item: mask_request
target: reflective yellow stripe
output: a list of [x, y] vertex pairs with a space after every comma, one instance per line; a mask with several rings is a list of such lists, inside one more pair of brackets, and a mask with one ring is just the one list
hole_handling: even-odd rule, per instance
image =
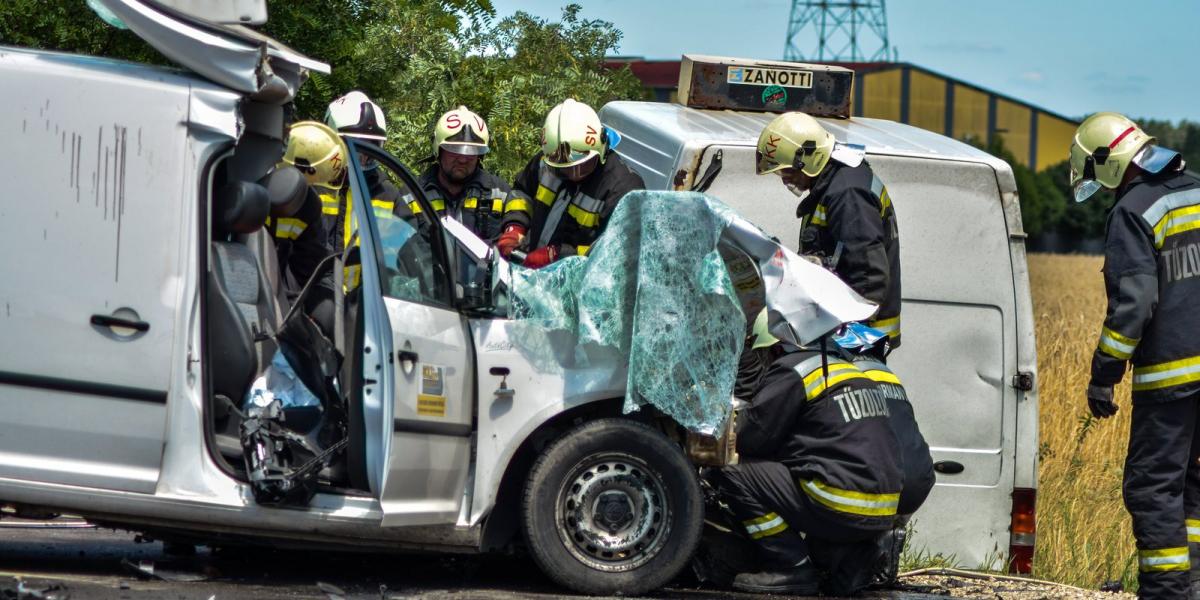
[[535, 195], [537, 200], [547, 205], [551, 205], [555, 198], [556, 192], [548, 188], [543, 185], [539, 185]]
[[570, 204], [567, 209], [568, 214], [572, 216], [581, 226], [585, 227], [594, 228], [599, 225], [600, 215], [596, 213], [586, 211], [574, 204]]
[[515, 212], [520, 212], [531, 213], [530, 208], [528, 203], [524, 198], [511, 198], [504, 207], [504, 213]]
[[1200, 543], [1200, 520], [1194, 519], [1186, 519], [1186, 525], [1188, 540], [1189, 543]]
[[773, 512], [763, 516], [743, 522], [744, 527], [753, 540], [778, 534], [787, 529], [788, 525], [778, 514]]
[[863, 373], [870, 379], [877, 382], [886, 383], [890, 383], [898, 385], [902, 385], [901, 382], [895, 374], [890, 371], [875, 369], [863, 370]]
[[887, 210], [891, 205], [891, 198], [885, 186], [881, 191], [880, 196], [881, 208], [880, 213], [881, 217], [884, 216]]
[[478, 204], [478, 197], [472, 197], [464, 200], [463, 207], [469, 209], [473, 209], [477, 208]]
[[[443, 199], [431, 199], [429, 202], [435, 212], [445, 211], [445, 204]], [[418, 201], [413, 200], [409, 205], [411, 211], [415, 214], [420, 214], [423, 210]]]
[[581, 256], [587, 255], [590, 250], [590, 245], [579, 245], [581, 246], [576, 246], [577, 254]]
[[1138, 339], [1128, 338], [1106, 327], [1103, 327], [1101, 337], [1098, 345], [1098, 349], [1106, 354], [1122, 360], [1128, 360], [1132, 355], [1139, 341]]
[[1176, 548], [1156, 549], [1138, 550], [1139, 567], [1142, 572], [1187, 571], [1190, 566], [1189, 556], [1187, 547], [1178, 547]]
[[894, 338], [900, 336], [900, 317], [897, 316], [892, 318], [869, 321], [868, 326], [878, 330], [886, 335], [890, 338]]
[[818, 205], [814, 211], [811, 220], [811, 224], [817, 226], [823, 226], [827, 224], [826, 209], [824, 205]]
[[1155, 247], [1161, 249], [1167, 237], [1195, 229], [1200, 227], [1200, 204], [1178, 208], [1170, 211], [1154, 225], [1153, 229], [1155, 236]]
[[1200, 381], [1200, 357], [1192, 357], [1153, 365], [1135, 367], [1133, 371], [1133, 391], [1142, 391], [1165, 388], [1192, 382]]
[[495, 213], [502, 213], [504, 210], [504, 198], [494, 198], [492, 201], [492, 206], [491, 210]]
[[852, 379], [868, 379], [866, 375], [852, 364], [838, 360], [830, 360], [828, 364], [828, 378], [825, 377], [825, 369], [819, 362], [814, 370], [803, 377], [808, 400], [814, 400], [831, 387]]
[[292, 218], [280, 218], [275, 231], [275, 236], [282, 239], [296, 240], [306, 229], [307, 225], [303, 220]]
[[339, 202], [337, 197], [329, 194], [320, 194], [319, 197], [321, 202], [323, 214], [333, 215], [337, 215], [338, 213]]
[[844, 490], [830, 486], [818, 480], [800, 480], [800, 487], [814, 500], [823, 505], [836, 511], [866, 516], [891, 516], [896, 514], [900, 493], [876, 494]]

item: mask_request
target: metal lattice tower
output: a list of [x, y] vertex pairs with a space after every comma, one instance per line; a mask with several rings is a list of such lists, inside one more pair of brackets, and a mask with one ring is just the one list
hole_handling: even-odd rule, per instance
[[784, 55], [784, 60], [835, 61], [886, 61], [891, 58], [888, 39], [885, 0], [793, 0]]

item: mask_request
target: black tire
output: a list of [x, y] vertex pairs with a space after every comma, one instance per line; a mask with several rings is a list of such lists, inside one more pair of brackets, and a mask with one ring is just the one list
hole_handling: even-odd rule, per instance
[[522, 518], [526, 542], [538, 566], [556, 582], [577, 592], [595, 595], [638, 595], [667, 584], [688, 564], [699, 543], [703, 524], [703, 504], [695, 469], [676, 444], [651, 427], [628, 419], [610, 418], [588, 422], [566, 433], [547, 448], [531, 468], [523, 499]]

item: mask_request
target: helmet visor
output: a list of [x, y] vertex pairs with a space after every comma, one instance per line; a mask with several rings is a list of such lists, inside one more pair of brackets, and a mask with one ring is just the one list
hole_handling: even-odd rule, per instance
[[1074, 198], [1077, 203], [1082, 202], [1088, 199], [1103, 187], [1096, 179], [1081, 179], [1074, 185]]
[[448, 141], [443, 143], [439, 147], [440, 149], [457, 154], [469, 156], [481, 156], [488, 153], [489, 149], [487, 145], [482, 144], [456, 143]]
[[544, 155], [543, 160], [548, 166], [558, 168], [564, 168], [578, 165], [598, 154], [595, 150], [590, 149], [582, 151], [576, 150], [570, 147], [569, 143], [563, 142], [557, 148], [554, 152]]
[[1150, 173], [1155, 174], [1159, 173], [1180, 155], [1178, 152], [1152, 144], [1147, 144], [1133, 157], [1132, 162], [1142, 169]]

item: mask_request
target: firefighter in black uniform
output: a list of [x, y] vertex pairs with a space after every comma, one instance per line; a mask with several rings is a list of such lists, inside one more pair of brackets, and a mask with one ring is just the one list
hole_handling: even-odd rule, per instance
[[840, 144], [813, 118], [803, 113], [785, 113], [772, 120], [759, 135], [756, 156], [756, 172], [761, 175], [771, 173], [780, 175], [788, 189], [801, 198], [796, 215], [803, 221], [798, 253], [816, 257], [861, 296], [879, 305], [879, 310], [866, 324], [888, 335], [889, 343], [877, 352], [880, 359], [900, 345], [901, 279], [898, 232], [895, 212], [888, 191], [866, 162], [862, 150]]
[[[753, 351], [770, 363], [762, 377], [739, 377], [741, 392], [757, 385], [749, 406], [737, 414], [737, 444], [741, 462], [706, 475], [751, 539], [758, 544], [765, 568], [762, 572], [738, 574], [733, 583], [738, 590], [771, 593], [816, 594], [821, 584], [821, 571], [825, 571], [825, 593], [849, 595], [865, 587], [878, 569], [881, 536], [893, 528], [901, 510], [916, 511], [932, 484], [932, 467], [900, 382], [883, 363], [856, 363], [832, 353], [774, 345]], [[910, 478], [905, 462], [923, 463], [929, 474]], [[909, 459], [909, 441], [918, 439], [924, 455]], [[916, 486], [906, 495], [904, 485], [911, 478]], [[740, 367], [745, 373], [761, 369], [748, 368], [745, 356]], [[898, 402], [908, 409], [897, 414]]]
[[284, 289], [292, 300], [308, 281], [321, 261], [331, 253], [322, 218], [321, 205], [318, 195], [305, 183], [302, 201], [298, 210], [288, 216], [267, 217], [267, 229], [274, 240]]
[[1086, 400], [1094, 417], [1105, 418], [1117, 413], [1112, 387], [1122, 380], [1128, 360], [1133, 365], [1132, 422], [1124, 475], [1124, 500], [1132, 519], [1139, 559], [1139, 598], [1200, 598], [1200, 446], [1200, 409], [1200, 315], [1196, 311], [1200, 288], [1200, 180], [1186, 173], [1180, 154], [1161, 147], [1128, 118], [1114, 113], [1097, 113], [1080, 124], [1069, 152], [1076, 201], [1082, 201], [1102, 187], [1116, 191], [1117, 200], [1108, 218], [1103, 272], [1108, 301], [1107, 313], [1092, 364]]
[[[433, 163], [419, 176], [418, 182], [432, 206], [440, 217], [448, 213], [485, 241], [493, 244], [499, 236], [505, 201], [509, 198], [510, 188], [507, 182], [480, 166], [481, 157], [489, 151], [489, 132], [485, 120], [463, 106], [442, 115], [435, 126]], [[413, 214], [420, 213], [422, 209], [411, 194], [404, 197]]]
[[546, 119], [542, 134], [542, 151], [532, 159], [514, 183], [512, 197], [506, 202], [502, 233], [496, 246], [506, 258], [515, 249], [529, 249], [524, 265], [534, 268], [543, 267], [564, 256], [585, 255], [604, 229], [619, 200], [629, 191], [645, 188], [642, 178], [630, 169], [613, 150], [617, 142], [615, 133], [602, 126], [596, 112], [585, 104], [568, 99], [552, 109]]

